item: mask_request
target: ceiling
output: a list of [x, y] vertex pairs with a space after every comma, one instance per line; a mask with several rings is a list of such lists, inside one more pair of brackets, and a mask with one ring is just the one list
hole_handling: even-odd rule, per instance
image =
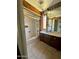
[[49, 7], [61, 1], [62, 0], [24, 0], [26, 1], [30, 4], [36, 8], [40, 11], [44, 11], [45, 10]]
[[[53, 6], [59, 2], [61, 2], [61, 0], [24, 0], [26, 1], [31, 5], [37, 9], [41, 12], [45, 10], [47, 10], [46, 12], [48, 17], [48, 18], [59, 17], [61, 16], [61, 7], [51, 10], [48, 10], [46, 9], [52, 7]], [[39, 18], [36, 13], [32, 13], [28, 11], [30, 10], [25, 10], [24, 8], [24, 15], [30, 17], [28, 18], [38, 19], [39, 19]], [[28, 16], [29, 14], [30, 16], [31, 17]], [[31, 8], [33, 9], [32, 6]], [[35, 9], [34, 8], [34, 10], [35, 10]]]

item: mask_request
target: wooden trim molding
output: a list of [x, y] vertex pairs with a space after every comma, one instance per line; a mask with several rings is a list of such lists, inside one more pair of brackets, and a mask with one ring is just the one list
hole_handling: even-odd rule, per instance
[[57, 19], [61, 19], [61, 17], [53, 17], [52, 19], [59, 20]]
[[38, 14], [41, 15], [41, 12], [37, 9], [27, 2], [28, 1], [23, 0], [23, 4], [24, 6], [32, 11], [33, 11]]
[[25, 10], [29, 10], [28, 11], [33, 13], [38, 16], [42, 16], [41, 15], [25, 7], [24, 8]]
[[61, 6], [61, 2], [59, 2], [54, 5], [50, 6], [47, 10], [52, 10], [57, 8]]

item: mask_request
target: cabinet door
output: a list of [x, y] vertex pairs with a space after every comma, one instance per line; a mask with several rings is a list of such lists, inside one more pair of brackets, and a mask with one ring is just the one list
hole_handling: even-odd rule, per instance
[[56, 39], [56, 38], [53, 37], [55, 36], [50, 36], [50, 44], [53, 48], [55, 46], [56, 42], [55, 43]]
[[44, 34], [40, 33], [40, 39], [42, 42], [44, 38]]
[[40, 39], [41, 41], [46, 43], [46, 39], [45, 36], [46, 38], [45, 34], [41, 33], [40, 34]]
[[49, 40], [50, 42], [49, 37], [47, 34], [42, 34], [41, 32], [40, 36], [40, 40], [48, 44], [49, 44]]
[[61, 38], [55, 37], [51, 37], [52, 39], [50, 41], [50, 45], [58, 50], [61, 50]]
[[45, 35], [45, 40], [44, 38], [45, 43], [50, 44], [50, 36], [49, 35]]

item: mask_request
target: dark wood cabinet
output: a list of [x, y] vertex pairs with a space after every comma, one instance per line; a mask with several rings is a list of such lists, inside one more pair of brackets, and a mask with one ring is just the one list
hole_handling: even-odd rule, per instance
[[52, 36], [47, 34], [41, 33], [40, 34], [40, 40], [53, 47], [56, 48], [56, 49], [61, 51], [61, 37]]

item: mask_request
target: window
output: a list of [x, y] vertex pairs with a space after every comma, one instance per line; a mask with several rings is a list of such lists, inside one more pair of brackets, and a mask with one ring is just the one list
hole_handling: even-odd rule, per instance
[[44, 15], [43, 18], [43, 29], [46, 30], [46, 15]]

